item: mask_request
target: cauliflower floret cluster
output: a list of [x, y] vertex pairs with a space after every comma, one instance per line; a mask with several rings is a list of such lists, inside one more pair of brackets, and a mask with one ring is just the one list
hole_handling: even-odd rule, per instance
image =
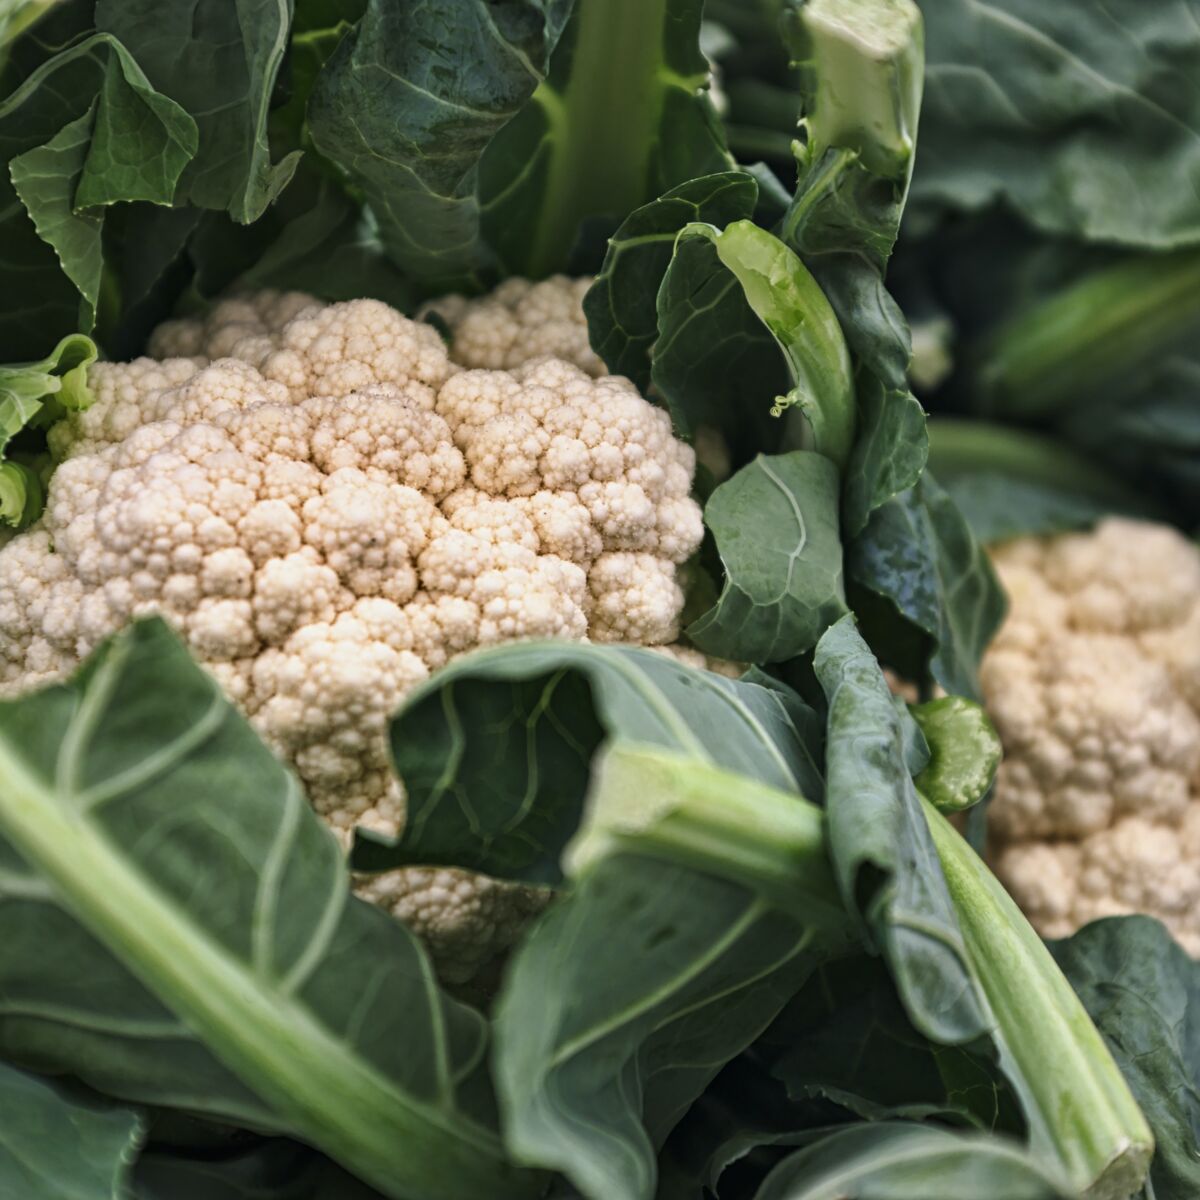
[[472, 299], [457, 295], [442, 297], [426, 305], [420, 315], [435, 314], [450, 331], [452, 361], [468, 368], [512, 369], [541, 356], [553, 357], [570, 362], [594, 378], [606, 374], [605, 364], [591, 348], [582, 302], [593, 280], [556, 275], [538, 282], [512, 277], [485, 297]]
[[1019, 539], [997, 548], [993, 558], [1010, 599], [1010, 614], [982, 665], [981, 687], [1006, 751], [988, 816], [996, 871], [1035, 925], [1045, 936], [1064, 936], [1091, 919], [1140, 911], [1161, 918], [1189, 953], [1200, 954], [1200, 551], [1169, 527], [1111, 518], [1091, 533]]
[[[57, 467], [42, 520], [0, 550], [0, 694], [62, 678], [105, 637], [137, 614], [160, 613], [177, 629], [262, 736], [299, 773], [318, 812], [346, 841], [355, 825], [394, 836], [403, 822], [403, 798], [389, 768], [385, 739], [386, 722], [406, 692], [454, 655], [490, 643], [538, 636], [661, 644], [675, 639], [683, 598], [676, 571], [702, 539], [701, 510], [689, 496], [695, 457], [672, 433], [668, 417], [621, 377], [594, 378], [568, 361], [542, 357], [510, 370], [465, 370], [451, 362], [438, 331], [373, 300], [321, 305], [304, 295], [270, 293], [223, 303], [203, 322], [174, 322], [156, 332], [151, 348], [177, 357], [97, 364], [91, 376], [97, 402], [50, 430]], [[504, 921], [488, 916], [502, 885], [448, 885], [442, 875], [380, 885], [378, 891], [415, 920], [443, 893], [472, 921], [475, 954], [505, 935]], [[463, 962], [462, 931], [449, 930], [446, 954]]]

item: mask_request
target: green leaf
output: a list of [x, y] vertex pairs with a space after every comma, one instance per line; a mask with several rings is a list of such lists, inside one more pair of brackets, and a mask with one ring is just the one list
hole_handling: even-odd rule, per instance
[[25, 280], [20, 288], [7, 288], [0, 302], [0, 355], [20, 357], [73, 329], [89, 330], [99, 301], [103, 207], [119, 201], [171, 202], [180, 174], [197, 149], [197, 129], [190, 116], [171, 100], [155, 91], [122, 43], [104, 33], [74, 43], [43, 63], [0, 105], [0, 269], [6, 278]]
[[356, 869], [379, 870], [405, 862], [453, 863], [509, 878], [552, 883], [561, 878], [560, 853], [579, 825], [593, 757], [603, 740], [665, 748], [783, 790], [819, 798], [822, 786], [818, 765], [819, 736], [811, 710], [782, 684], [767, 687], [689, 668], [664, 655], [638, 649], [556, 642], [516, 644], [477, 652], [450, 663], [407, 697], [391, 728], [391, 752], [407, 792], [408, 813], [404, 831], [395, 846], [360, 838], [353, 857]]
[[44, 498], [41, 474], [28, 462], [4, 461], [5, 451], [12, 438], [30, 426], [43, 426], [59, 418], [66, 410], [86, 408], [93, 400], [87, 385], [87, 371], [98, 355], [94, 343], [84, 335], [72, 335], [63, 339], [50, 355], [37, 362], [0, 366], [0, 527], [7, 525], [24, 527], [40, 515]]
[[1156, 1149], [1150, 1172], [1155, 1200], [1186, 1200], [1200, 1193], [1200, 965], [1188, 957], [1159, 922], [1141, 915], [1096, 920], [1068, 939], [1049, 944], [1053, 955], [1102, 1033], [1154, 1132]]
[[0, 366], [0, 455], [14, 435], [31, 424], [45, 424], [58, 419], [67, 410], [78, 410], [88, 407], [93, 399], [87, 384], [87, 369], [96, 361], [97, 351], [92, 340], [80, 333], [63, 338], [50, 354], [38, 361]]
[[538, 277], [568, 268], [571, 252], [586, 222], [603, 220], [611, 230], [632, 211], [675, 186], [734, 166], [705, 90], [710, 68], [698, 45], [703, 0], [575, 0], [575, 12], [552, 59], [549, 74], [524, 110], [487, 148], [481, 164], [480, 185], [485, 231], [508, 273]]
[[439, 992], [424, 952], [400, 924], [350, 896], [341, 852], [288, 774], [158, 619], [137, 623], [105, 644], [71, 682], [0, 704], [0, 1027], [0, 1052], [12, 1059], [75, 1075], [105, 1093], [259, 1127], [286, 1129], [312, 1142], [391, 1198], [440, 1200], [530, 1194], [537, 1184], [510, 1171], [489, 1121], [486, 1085], [479, 1074], [488, 1034], [482, 1017]]
[[1200, 96], [1176, 83], [1192, 71], [1200, 41], [1200, 6], [1193, 0], [1165, 6], [1134, 0], [1082, 5], [1045, 4], [1038, 0], [939, 0], [928, 8], [926, 89], [919, 162], [913, 183], [913, 205], [924, 226], [944, 210], [977, 210], [998, 203], [1015, 209], [1025, 221], [1045, 231], [1098, 241], [1161, 248], [1200, 241], [1200, 212], [1194, 200], [1200, 183]]
[[905, 641], [904, 625], [921, 639], [920, 664], [948, 692], [980, 700], [977, 678], [978, 665], [1005, 612], [1005, 598], [986, 555], [953, 502], [926, 471], [915, 486], [877, 509], [848, 551], [847, 572], [856, 585], [886, 600], [892, 619], [878, 640], [890, 649]]
[[905, 760], [905, 740], [899, 716], [878, 663], [855, 628], [853, 616], [846, 616], [826, 632], [817, 646], [814, 667], [829, 704], [826, 757], [829, 837], [835, 872], [847, 908], [858, 915], [890, 967], [912, 1022], [924, 1035], [944, 1044], [962, 1044], [983, 1035], [991, 1025], [977, 994], [955, 910]]
[[741, 662], [765, 663], [784, 660], [811, 649], [825, 629], [846, 611], [842, 583], [842, 550], [838, 532], [838, 472], [831, 460], [811, 451], [769, 457], [761, 455], [714, 491], [705, 508], [705, 520], [714, 535], [725, 573], [725, 584], [716, 605], [688, 627], [688, 638], [707, 653]]
[[0, 461], [0, 534], [11, 533], [13, 528], [22, 530], [38, 518], [44, 505], [44, 491], [38, 473], [26, 464], [18, 461]]
[[771, 405], [790, 385], [789, 369], [774, 339], [749, 304], [737, 279], [720, 261], [713, 243], [697, 237], [675, 242], [675, 250], [656, 296], [658, 338], [654, 345], [651, 369], [653, 387], [666, 403], [679, 436], [691, 436], [705, 423], [721, 431], [732, 451], [739, 452], [736, 461], [746, 461], [756, 453], [776, 450], [791, 432], [789, 424], [771, 417]]
[[39, 1200], [121, 1200], [125, 1196], [129, 1170], [145, 1131], [140, 1117], [130, 1109], [115, 1107], [69, 1091], [0, 1062], [0, 1194], [10, 1197], [35, 1197]]
[[920, 1034], [908, 1018], [887, 969], [877, 957], [852, 956], [821, 965], [753, 1048], [755, 1056], [769, 1064], [772, 1075], [784, 1083], [793, 1101], [823, 1096], [865, 1119], [934, 1119], [993, 1132], [1000, 1127], [1019, 1134], [1022, 1121], [1005, 1083], [990, 1058], [969, 1048], [939, 1046]]
[[561, 1169], [589, 1200], [650, 1200], [655, 1193], [655, 1149], [722, 1063], [735, 1055], [763, 1028], [812, 967], [808, 931], [748, 889], [707, 874], [628, 853], [605, 856], [580, 879], [570, 897], [555, 905], [520, 947], [511, 964], [496, 1016], [496, 1069], [508, 1146], [520, 1160]]
[[751, 175], [737, 170], [702, 176], [682, 184], [629, 214], [610, 239], [603, 266], [583, 302], [592, 345], [612, 372], [630, 377], [643, 392], [650, 384], [651, 350], [659, 334], [655, 296], [670, 263], [678, 231], [691, 222], [704, 222], [718, 226], [752, 216], [759, 189]]
[[974, 1197], [980, 1200], [1069, 1200], [1067, 1190], [1016, 1142], [976, 1135], [961, 1135], [931, 1126], [885, 1122], [856, 1126], [833, 1133], [794, 1153], [770, 1173], [754, 1200], [928, 1200], [932, 1197]]
[[916, 787], [942, 812], [954, 812], [969, 808], [983, 798], [992, 785], [1002, 754], [1001, 742], [985, 710], [979, 705], [961, 696], [947, 696], [911, 707], [910, 711], [921, 731], [929, 748], [929, 762], [915, 777]]
[[860, 375], [858, 381], [858, 415], [859, 433], [845, 473], [843, 496], [843, 523], [848, 538], [856, 537], [865, 526], [871, 513], [916, 483], [926, 464], [929, 448], [925, 415], [921, 405], [910, 393], [889, 391], [871, 376]]
[[852, 448], [855, 426], [855, 404], [849, 357], [842, 330], [826, 297], [798, 257], [783, 243], [748, 220], [732, 222], [723, 231], [702, 222], [684, 227], [679, 239], [703, 238], [713, 245], [722, 264], [737, 278], [747, 302], [778, 344], [788, 364], [793, 385], [786, 395], [775, 398], [774, 415], [794, 405], [803, 415], [811, 434], [811, 447], [843, 468]]
[[417, 284], [430, 290], [476, 289], [498, 266], [481, 232], [477, 180], [480, 159], [487, 145], [531, 97], [544, 72], [568, 8], [561, 0], [509, 0], [499, 5], [477, 0], [436, 0], [400, 5], [383, 0], [370, 0], [365, 15], [343, 39], [320, 73], [309, 102], [308, 118], [312, 140], [323, 155], [344, 167], [371, 205], [388, 253]]
[[[199, 152], [181, 180], [179, 197], [198, 207], [227, 210], [234, 219], [245, 224], [257, 219], [290, 179], [300, 157], [294, 152], [272, 165], [267, 137], [267, 117], [275, 81], [287, 48], [292, 15], [292, 0], [96, 0], [96, 27], [119, 38], [138, 62], [153, 86], [193, 116], [199, 131]], [[214, 87], [220, 91], [220, 103], [214, 103]]]

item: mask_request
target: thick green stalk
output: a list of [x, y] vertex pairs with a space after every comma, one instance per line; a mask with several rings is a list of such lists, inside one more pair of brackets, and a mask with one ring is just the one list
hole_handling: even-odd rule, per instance
[[571, 875], [582, 873], [588, 864], [619, 848], [659, 856], [741, 882], [807, 922], [840, 938], [850, 936], [851, 927], [827, 858], [824, 812], [809, 801], [697, 760], [648, 746], [618, 743], [606, 749], [596, 763], [584, 822], [565, 853], [564, 864]]
[[804, 124], [807, 131], [810, 161], [815, 161], [829, 148], [854, 150], [870, 173], [906, 180], [912, 169], [923, 83], [923, 34], [920, 11], [910, 0], [809, 0], [796, 10], [793, 20], [793, 39], [808, 94]]
[[1091, 274], [1020, 313], [980, 344], [973, 353], [971, 373], [980, 406], [986, 412], [1014, 419], [1047, 419], [1075, 402], [1085, 402], [1113, 380], [1157, 359], [1186, 335], [1200, 327], [1200, 249], [1168, 254], [1135, 257]]
[[980, 987], [994, 1017], [1001, 1064], [1024, 1104], [1034, 1151], [1056, 1160], [1072, 1191], [1090, 1200], [1128, 1200], [1144, 1183], [1154, 1148], [1154, 1136], [1098, 1030], [1040, 938], [985, 864], [931, 803], [922, 802]]
[[530, 269], [538, 275], [565, 261], [584, 218], [598, 214], [626, 214], [653, 197], [646, 194], [651, 156], [660, 153], [659, 128], [668, 92], [675, 90], [691, 95], [706, 82], [707, 71], [681, 75], [665, 59], [671, 0], [580, 0], [569, 73], [565, 86], [558, 85], [554, 74], [537, 88], [532, 101], [542, 107], [548, 127], [549, 163], [541, 214], [534, 230]]
[[489, 1131], [407, 1095], [316, 1020], [293, 995], [264, 979], [220, 946], [173, 901], [135, 870], [94, 821], [32, 772], [6, 742], [0, 741], [0, 833], [55, 889], [71, 912], [203, 1040], [207, 1047], [310, 1142], [395, 1200], [485, 1200], [536, 1195], [540, 1177], [510, 1167], [498, 1139]]

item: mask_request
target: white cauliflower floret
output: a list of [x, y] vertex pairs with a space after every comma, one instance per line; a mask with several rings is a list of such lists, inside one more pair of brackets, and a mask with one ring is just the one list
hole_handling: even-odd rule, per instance
[[451, 333], [451, 359], [467, 368], [513, 369], [540, 357], [552, 357], [570, 362], [595, 378], [607, 373], [602, 361], [591, 348], [581, 302], [594, 280], [556, 275], [536, 283], [522, 278], [510, 278], [484, 298], [470, 299], [455, 294], [428, 303], [418, 315], [437, 314]]
[[[675, 575], [701, 539], [700, 508], [689, 498], [693, 453], [673, 438], [668, 419], [622, 378], [594, 378], [567, 362], [547, 358], [513, 371], [455, 369], [437, 332], [373, 300], [323, 306], [300, 294], [264, 294], [225, 301], [204, 321], [172, 322], [152, 337], [154, 348], [180, 357], [95, 367], [95, 404], [49, 431], [61, 464], [52, 479], [42, 521], [0, 548], [0, 694], [63, 677], [103, 639], [133, 617], [156, 612], [170, 622], [270, 746], [295, 768], [318, 812], [347, 845], [356, 826], [394, 837], [402, 829], [405, 799], [388, 763], [387, 722], [407, 692], [455, 655], [495, 642], [540, 637], [662, 643], [675, 637], [683, 596]], [[512, 932], [502, 885], [444, 872], [407, 879], [403, 872], [365, 886], [389, 897], [455, 970], [495, 950]], [[433, 918], [439, 902], [450, 909], [443, 924]], [[514, 900], [513, 921], [533, 910]]]
[[526, 925], [544, 909], [549, 896], [545, 890], [498, 880], [453, 868], [412, 867], [375, 876], [362, 877], [356, 889], [359, 895], [392, 913], [418, 935], [430, 949], [442, 979], [452, 984], [466, 982], [516, 941]]
[[1020, 539], [996, 548], [993, 559], [1010, 599], [1010, 614], [981, 666], [981, 688], [1006, 750], [988, 817], [997, 873], [1045, 936], [1064, 936], [1089, 920], [1118, 913], [1147, 912], [1162, 919], [1191, 954], [1200, 953], [1200, 713], [1196, 680], [1200, 657], [1200, 550], [1169, 528], [1114, 517], [1091, 533]]
[[186, 357], [204, 360], [232, 357], [256, 364], [271, 350], [284, 326], [306, 309], [322, 307], [321, 302], [306, 293], [266, 290], [253, 294], [230, 297], [218, 303], [202, 318], [184, 318], [165, 322], [154, 331], [149, 340], [148, 353], [157, 359]]

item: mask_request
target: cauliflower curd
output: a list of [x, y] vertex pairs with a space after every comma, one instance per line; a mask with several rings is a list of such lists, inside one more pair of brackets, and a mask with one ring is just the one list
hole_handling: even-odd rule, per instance
[[0, 549], [0, 692], [11, 694], [64, 676], [106, 636], [137, 614], [160, 613], [178, 630], [267, 742], [298, 771], [317, 810], [346, 841], [355, 825], [395, 835], [403, 822], [403, 796], [388, 767], [386, 721], [410, 688], [457, 653], [500, 641], [538, 636], [664, 644], [676, 638], [683, 597], [676, 571], [702, 539], [701, 511], [689, 495], [695, 457], [672, 433], [669, 419], [622, 377], [594, 377], [563, 359], [541, 357], [503, 369], [465, 369], [451, 360], [437, 330], [370, 299], [324, 306], [303, 295], [266, 293], [223, 302], [203, 321], [168, 322], [151, 339], [153, 358], [95, 365], [90, 376], [96, 403], [50, 430], [57, 467], [42, 520]]
[[995, 549], [993, 559], [1010, 599], [1010, 614], [982, 665], [981, 680], [986, 702], [1006, 749], [988, 817], [996, 872], [1042, 934], [1063, 937], [1091, 919], [1140, 911], [1160, 918], [1191, 955], [1200, 954], [1200, 551], [1169, 527], [1109, 518], [1094, 533], [1018, 539]]

